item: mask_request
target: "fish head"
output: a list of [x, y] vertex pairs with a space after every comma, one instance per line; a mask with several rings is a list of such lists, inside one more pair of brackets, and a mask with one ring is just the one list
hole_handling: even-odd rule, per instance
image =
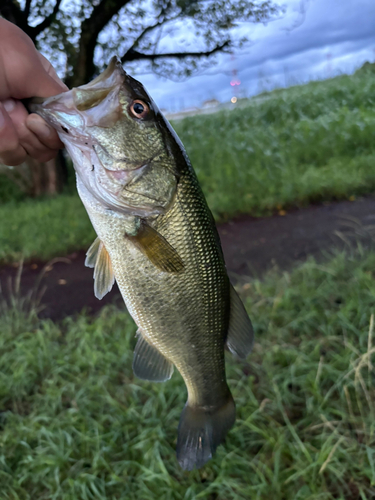
[[85, 196], [93, 197], [109, 209], [144, 217], [165, 213], [173, 202], [179, 177], [175, 152], [178, 139], [158, 108], [141, 83], [134, 79], [124, 71], [119, 60], [115, 57], [104, 72], [88, 84], [29, 105], [30, 110], [39, 114], [51, 125], [55, 128], [72, 159], [78, 180], [85, 188]]

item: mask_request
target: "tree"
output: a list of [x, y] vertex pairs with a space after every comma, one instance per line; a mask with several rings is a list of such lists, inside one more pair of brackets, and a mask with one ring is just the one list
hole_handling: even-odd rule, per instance
[[[283, 10], [270, 0], [153, 0], [81, 0], [63, 3], [59, 0], [1, 0], [0, 15], [22, 28], [59, 68], [67, 84], [77, 86], [86, 83], [102, 70], [113, 53], [117, 53], [126, 67], [135, 62], [143, 65], [144, 71], [152, 71], [168, 76], [188, 76], [201, 67], [201, 62], [213, 64], [215, 54], [234, 50], [248, 41], [248, 36], [241, 36], [239, 32], [250, 31], [250, 23], [268, 22]], [[186, 50], [188, 44], [196, 47]], [[181, 43], [175, 44], [176, 39]]]
[[186, 77], [215, 62], [215, 55], [234, 50], [247, 42], [251, 23], [267, 22], [283, 11], [271, 0], [80, 0], [69, 2], [57, 0], [0, 0], [0, 15], [17, 25], [25, 31], [56, 67], [69, 87], [78, 86], [88, 82], [102, 70], [114, 53], [118, 54], [127, 69], [136, 63], [137, 71], [152, 72], [172, 78]]

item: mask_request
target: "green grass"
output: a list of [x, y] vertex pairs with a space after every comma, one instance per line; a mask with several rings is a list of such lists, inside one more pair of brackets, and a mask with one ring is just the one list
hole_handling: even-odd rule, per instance
[[5, 174], [1, 173], [0, 176], [0, 206], [4, 203], [12, 202], [16, 201], [19, 202], [25, 199], [26, 196], [14, 182], [8, 178]]
[[[314, 82], [284, 90], [278, 90], [231, 111], [187, 118], [173, 124], [185, 145], [215, 218], [220, 221], [244, 212], [256, 216], [269, 214], [276, 210], [306, 205], [312, 202], [348, 198], [373, 192], [375, 188], [375, 79], [371, 67], [352, 76], [343, 76], [323, 82]], [[75, 194], [47, 200], [0, 204], [0, 218], [3, 222], [0, 228], [0, 260], [7, 261], [36, 258], [48, 259], [89, 245], [94, 235], [83, 207]], [[8, 191], [0, 194], [0, 199], [7, 199], [5, 195]]]
[[96, 237], [86, 212], [78, 195], [60, 195], [55, 198], [33, 200], [29, 199], [20, 203], [12, 202], [0, 206], [0, 262], [18, 261], [22, 256], [26, 259], [35, 258], [46, 260], [54, 256], [65, 255], [70, 251], [88, 247]]
[[273, 500], [354, 500], [375, 498], [375, 389], [373, 321], [375, 290], [375, 253], [354, 256], [342, 254], [323, 266], [311, 261], [289, 274], [271, 275], [264, 282], [250, 281], [240, 290], [254, 323], [257, 341], [247, 364], [237, 363], [228, 356], [228, 379], [237, 404], [237, 422], [213, 460], [200, 471], [186, 472], [180, 470], [175, 460], [176, 427], [187, 394], [178, 373], [166, 384], [145, 383], [134, 378], [130, 369], [136, 329], [126, 313], [107, 306], [95, 320], [82, 315], [57, 325], [20, 312], [17, 308], [4, 308], [1, 314], [0, 360], [0, 498], [6, 500], [144, 499]]
[[214, 214], [217, 219], [229, 218], [238, 213], [249, 213], [253, 215], [266, 215], [281, 207], [303, 206], [316, 201], [325, 201], [373, 192], [375, 188], [375, 143], [373, 139], [373, 132], [375, 125], [375, 73], [368, 71], [360, 71], [352, 76], [343, 76], [323, 82], [312, 82], [306, 85], [275, 91], [255, 101], [253, 105], [211, 115], [191, 117], [174, 124], [188, 152]]

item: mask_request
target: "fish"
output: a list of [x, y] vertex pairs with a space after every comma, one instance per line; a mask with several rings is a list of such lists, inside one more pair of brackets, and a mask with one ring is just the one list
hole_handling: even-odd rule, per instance
[[225, 349], [237, 357], [244, 360], [252, 350], [254, 339], [253, 327], [242, 301], [229, 280], [219, 237], [214, 221], [188, 156], [179, 138], [142, 84], [125, 72], [118, 58], [114, 57], [102, 74], [89, 83], [55, 96], [29, 103], [29, 109], [39, 114], [56, 129], [74, 163], [78, 192], [97, 235], [86, 256], [85, 265], [94, 269], [94, 293], [99, 300], [108, 293], [116, 280], [127, 308], [138, 328], [132, 366], [135, 377], [152, 382], [164, 382], [171, 378], [175, 366], [186, 384], [188, 397], [178, 425], [176, 454], [180, 466], [187, 471], [200, 468], [211, 458], [235, 422], [236, 407], [225, 376]]

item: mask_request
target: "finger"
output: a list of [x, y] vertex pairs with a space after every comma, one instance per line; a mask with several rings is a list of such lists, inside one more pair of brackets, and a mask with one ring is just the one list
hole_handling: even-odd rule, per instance
[[40, 161], [46, 161], [46, 159], [50, 159], [55, 156], [60, 145], [55, 139], [55, 144], [52, 143], [52, 147], [48, 147], [39, 140], [38, 136], [31, 131], [26, 124], [26, 122], [29, 116], [25, 108], [21, 102], [10, 99], [4, 102], [4, 106], [12, 122], [18, 136], [19, 143], [30, 156]]
[[21, 135], [20, 139], [20, 143], [25, 150], [28, 155], [33, 158], [41, 162], [47, 161], [55, 157], [58, 153], [58, 149], [52, 149], [45, 146], [40, 142], [37, 136], [31, 132], [28, 132], [25, 136]]
[[[15, 76], [16, 71], [13, 67], [13, 77], [12, 81], [13, 87], [13, 91], [11, 95], [17, 98], [32, 97], [36, 96], [41, 97], [47, 97], [59, 94], [67, 89], [65, 86], [58, 78], [58, 81], [45, 71], [38, 54], [33, 54], [33, 60], [29, 59], [25, 60], [25, 54], [22, 54], [23, 61], [18, 64], [18, 77]], [[20, 60], [21, 56], [17, 54]]]
[[39, 57], [41, 61], [43, 67], [48, 74], [58, 83], [59, 83], [62, 89], [61, 91], [68, 90], [70, 90], [68, 88], [58, 76], [54, 68], [47, 58], [43, 56], [43, 55], [39, 53]]
[[36, 114], [34, 112], [28, 116], [26, 120], [26, 124], [29, 129], [39, 140], [43, 145], [51, 149], [60, 149], [64, 147], [63, 143], [60, 140], [56, 131], [51, 127], [47, 123], [43, 118]]
[[58, 152], [58, 150], [52, 150], [46, 149], [40, 150], [34, 147], [30, 147], [26, 144], [25, 143], [24, 147], [28, 155], [38, 161], [42, 163], [44, 163], [56, 157]]
[[25, 33], [13, 24], [1, 19], [0, 20], [2, 35], [2, 41], [4, 38], [4, 43], [0, 44], [0, 60], [5, 71], [0, 73], [0, 99], [5, 99], [11, 96], [20, 99], [36, 96], [43, 97], [47, 97], [58, 94], [66, 90], [65, 85], [51, 73], [51, 69], [45, 70], [46, 63], [45, 58], [41, 58], [32, 41]]
[[2, 103], [0, 103], [0, 161], [6, 165], [13, 166], [19, 165], [26, 159], [27, 153], [20, 143], [16, 129], [13, 124], [12, 121]]

